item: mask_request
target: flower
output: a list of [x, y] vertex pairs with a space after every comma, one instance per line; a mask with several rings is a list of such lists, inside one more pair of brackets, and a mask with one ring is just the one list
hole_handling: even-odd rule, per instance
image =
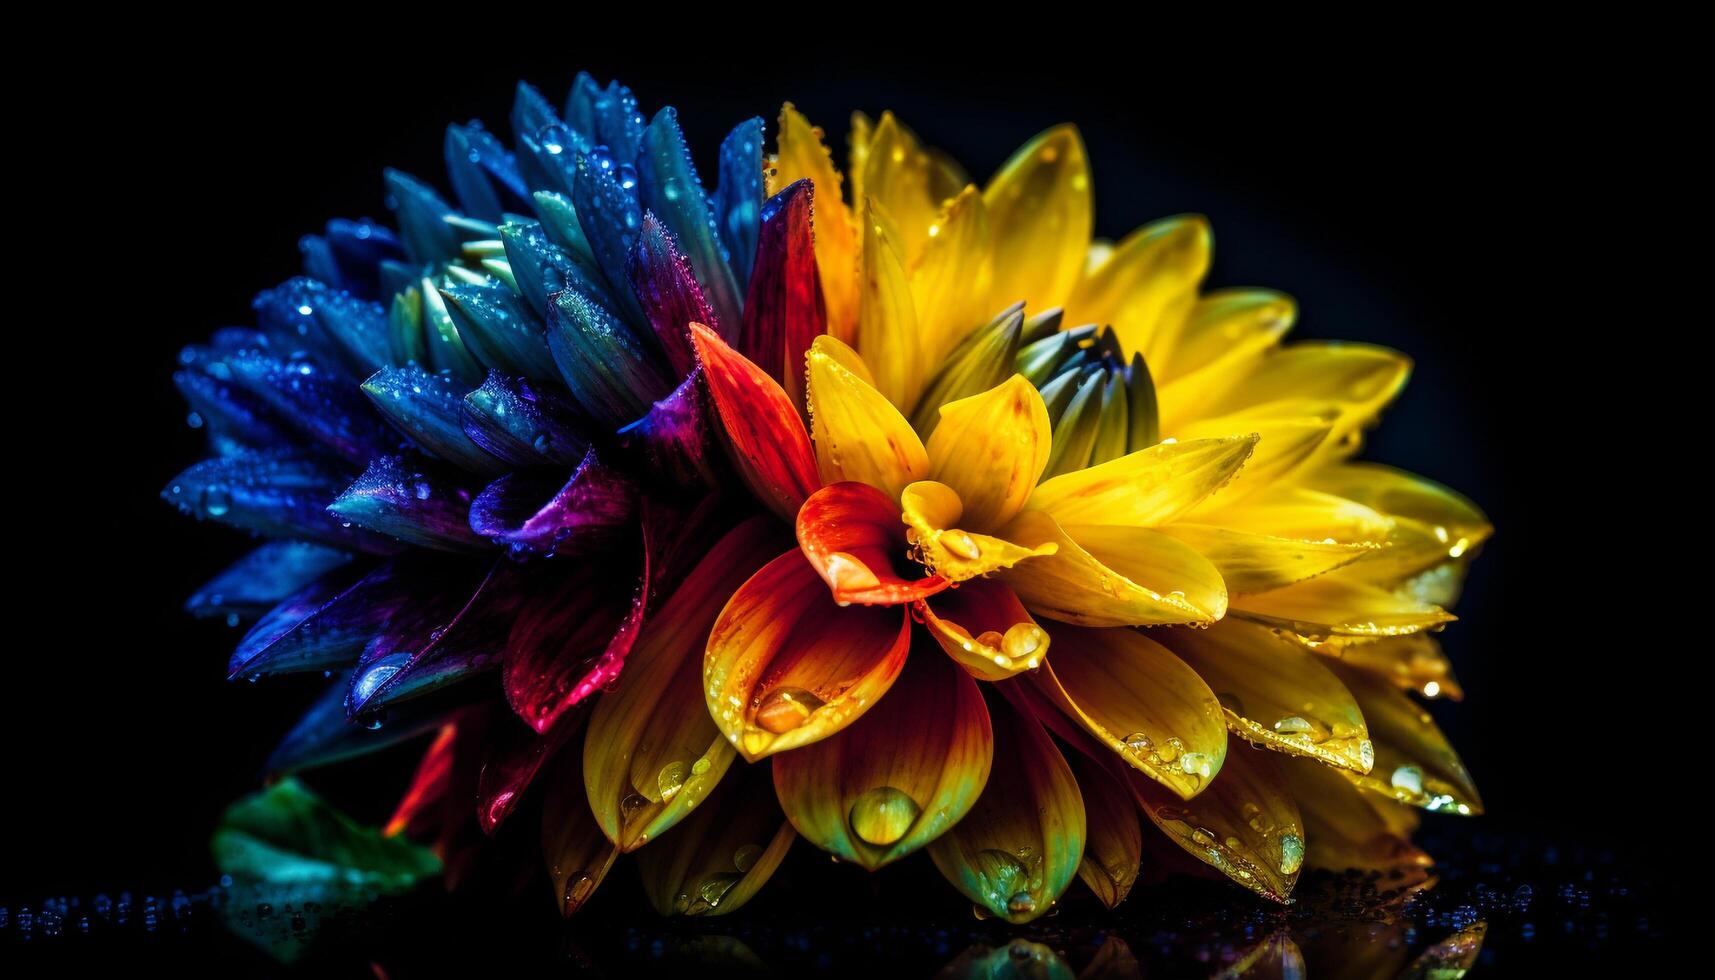
[[186, 349], [177, 379], [215, 454], [173, 480], [163, 496], [190, 512], [272, 538], [191, 598], [192, 611], [256, 619], [230, 663], [235, 678], [320, 669], [340, 677], [273, 755], [272, 772], [295, 773], [436, 731], [387, 832], [434, 839], [452, 885], [467, 878], [488, 833], [523, 807], [539, 812], [547, 867], [563, 912], [579, 909], [627, 852], [661, 914], [726, 914], [758, 892], [798, 837], [869, 870], [922, 850], [981, 913], [1023, 923], [1047, 912], [1079, 878], [1109, 907], [1122, 902], [1158, 839], [1269, 899], [1286, 900], [1303, 866], [1421, 868], [1411, 807], [1478, 813], [1477, 793], [1450, 745], [1408, 693], [1461, 695], [1434, 636], [1489, 525], [1473, 504], [1428, 480], [1355, 460], [1365, 430], [1404, 383], [1410, 363], [1399, 353], [1357, 344], [1281, 343], [1296, 313], [1287, 296], [1254, 288], [1201, 292], [1212, 240], [1201, 217], [1168, 218], [1113, 244], [1092, 241], [1091, 177], [1077, 131], [1059, 126], [1026, 143], [983, 189], [892, 117], [854, 117], [844, 179], [815, 128], [788, 103], [766, 159], [762, 120], [742, 122], [722, 145], [717, 189], [702, 185], [670, 107], [646, 123], [628, 89], [579, 77], [562, 114], [525, 84], [513, 109], [514, 151], [477, 124], [448, 128], [447, 168], [456, 208], [425, 182], [388, 173], [396, 227], [341, 221], [302, 242], [309, 273], [257, 298], [258, 324]]

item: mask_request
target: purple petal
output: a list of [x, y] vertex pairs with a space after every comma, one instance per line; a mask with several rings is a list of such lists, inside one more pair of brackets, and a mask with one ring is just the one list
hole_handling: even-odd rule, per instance
[[602, 464], [593, 449], [587, 453], [572, 476], [562, 484], [528, 473], [518, 472], [501, 477], [482, 491], [470, 506], [469, 524], [475, 533], [509, 547], [516, 557], [581, 553], [609, 544], [617, 532], [627, 526], [636, 508], [636, 486], [623, 474]]
[[809, 181], [803, 179], [788, 186], [764, 204], [758, 249], [736, 348], [771, 376], [781, 381], [796, 405], [803, 405], [804, 355], [816, 336], [826, 332], [825, 308], [813, 248], [812, 214], [814, 189]]
[[627, 271], [635, 293], [676, 375], [683, 378], [696, 363], [687, 326], [696, 321], [721, 332], [721, 327], [696, 278], [686, 257], [681, 253], [673, 236], [653, 214], [645, 214], [641, 230], [627, 263]]
[[573, 466], [587, 453], [588, 445], [576, 429], [580, 413], [558, 387], [491, 372], [483, 385], [464, 396], [460, 417], [463, 428], [470, 440], [491, 455], [511, 465], [521, 467], [549, 465]]
[[342, 520], [423, 547], [452, 551], [480, 551], [487, 543], [470, 529], [471, 493], [417, 461], [401, 456], [384, 456], [373, 460], [362, 476], [341, 493], [327, 509]]
[[656, 402], [647, 414], [619, 431], [620, 447], [642, 470], [658, 480], [681, 488], [701, 490], [720, 486], [724, 456], [714, 448], [713, 433], [708, 424], [708, 399], [699, 365], [669, 396]]
[[229, 677], [245, 676], [255, 680], [267, 674], [327, 669], [352, 663], [377, 631], [402, 608], [443, 587], [445, 579], [462, 565], [438, 556], [416, 555], [385, 563], [358, 578], [342, 570], [301, 589], [262, 617], [240, 642], [230, 661]]

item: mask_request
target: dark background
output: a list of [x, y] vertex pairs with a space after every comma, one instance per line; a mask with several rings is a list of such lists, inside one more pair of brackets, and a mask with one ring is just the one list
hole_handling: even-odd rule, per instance
[[[10, 640], [0, 712], [5, 831], [0, 900], [105, 889], [198, 887], [212, 878], [205, 845], [222, 805], [252, 787], [260, 763], [318, 683], [229, 684], [222, 678], [235, 630], [180, 613], [183, 598], [243, 549], [239, 536], [182, 519], [156, 495], [201, 449], [168, 379], [178, 347], [222, 325], [247, 321], [251, 294], [298, 271], [297, 237], [332, 216], [383, 216], [380, 170], [395, 165], [440, 183], [443, 125], [476, 117], [504, 133], [514, 78], [527, 77], [558, 101], [579, 67], [632, 84], [647, 111], [675, 103], [706, 176], [721, 135], [745, 115], [772, 117], [788, 97], [841, 143], [850, 109], [889, 109], [983, 180], [1025, 138], [1063, 119], [1079, 123], [1093, 159], [1099, 234], [1114, 238], [1155, 217], [1196, 210], [1212, 218], [1218, 253], [1208, 285], [1268, 285], [1298, 297], [1300, 338], [1343, 338], [1401, 347], [1417, 360], [1413, 380], [1370, 443], [1369, 457], [1422, 472], [1468, 493], [1497, 524], [1445, 639], [1469, 697], [1435, 707], [1482, 789], [1492, 824], [1652, 850], [1676, 823], [1652, 824], [1649, 806], [1699, 769], [1677, 759], [1672, 718], [1703, 701], [1688, 663], [1705, 649], [1698, 602], [1682, 620], [1675, 581], [1695, 577], [1654, 550], [1706, 541], [1707, 517], [1666, 502], [1698, 481], [1706, 408], [1669, 410], [1664, 399], [1702, 400], [1668, 371], [1701, 363], [1708, 320], [1709, 161], [1691, 149], [1710, 129], [1709, 77], [1676, 54], [1614, 36], [1569, 48], [1532, 35], [1428, 39], [1420, 53], [1369, 43], [1360, 52], [1297, 47], [1263, 33], [1160, 37], [1132, 50], [969, 44], [964, 65], [939, 60], [955, 43], [907, 57], [859, 57], [823, 38], [814, 58], [782, 56], [793, 37], [770, 35], [769, 55], [747, 59], [718, 44], [680, 52], [580, 40], [510, 52], [452, 29], [432, 46], [385, 38], [366, 45], [283, 24], [271, 42], [161, 49], [112, 36], [81, 52], [78, 71], [102, 96], [38, 90], [50, 116], [32, 138], [51, 172], [13, 192], [49, 210], [40, 224], [12, 228], [34, 299], [53, 303], [9, 324], [24, 346], [11, 372], [45, 387], [14, 394]], [[374, 778], [402, 782], [410, 761], [397, 757]]]

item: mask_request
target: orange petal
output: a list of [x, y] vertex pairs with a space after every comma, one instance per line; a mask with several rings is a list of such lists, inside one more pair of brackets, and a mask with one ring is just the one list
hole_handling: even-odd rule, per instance
[[1054, 553], [1056, 545], [1022, 546], [1006, 538], [971, 532], [959, 527], [963, 513], [963, 505], [957, 493], [946, 485], [929, 479], [908, 485], [901, 497], [904, 521], [910, 528], [909, 540], [914, 548], [914, 556], [938, 575], [952, 582], [961, 582], [1015, 565], [1028, 559]]
[[800, 549], [831, 590], [838, 604], [893, 605], [919, 600], [947, 588], [948, 581], [940, 576], [924, 574], [925, 568], [909, 559], [905, 525], [901, 522], [899, 507], [886, 494], [862, 482], [841, 482], [824, 487], [809, 498], [797, 516], [797, 531]]
[[1069, 760], [1085, 804], [1087, 829], [1085, 850], [1078, 875], [1105, 906], [1111, 910], [1123, 901], [1136, 881], [1140, 870], [1142, 847], [1142, 831], [1136, 803], [1125, 785], [1111, 770], [1080, 753], [1074, 753]]
[[620, 851], [604, 833], [591, 811], [582, 788], [578, 770], [581, 760], [575, 752], [562, 752], [552, 764], [542, 811], [541, 837], [543, 853], [562, 915], [569, 917], [585, 904], [611, 868]]
[[996, 682], [1039, 666], [1049, 647], [1050, 635], [1035, 622], [1014, 593], [1000, 581], [977, 578], [937, 595], [932, 603], [922, 600], [914, 608], [921, 622], [949, 656], [975, 678]]
[[900, 607], [839, 607], [800, 550], [795, 549], [773, 560], [744, 583], [726, 604], [709, 635], [703, 669], [703, 688], [709, 713], [730, 742], [749, 761], [823, 739], [849, 725], [887, 691], [906, 662], [911, 622], [908, 610]]
[[883, 701], [837, 736], [776, 756], [772, 761], [776, 793], [791, 823], [803, 837], [839, 858], [873, 870], [921, 848], [959, 821], [974, 806], [988, 778], [994, 748], [987, 708], [974, 680], [942, 658], [920, 650]]
[[929, 845], [929, 854], [944, 877], [980, 907], [1015, 924], [1026, 923], [1046, 913], [1071, 883], [1083, 858], [1086, 819], [1083, 802], [1073, 772], [1040, 723], [1016, 710], [997, 704], [991, 713], [994, 735], [994, 764], [980, 799], [963, 819]]
[[805, 499], [820, 485], [810, 440], [799, 415], [779, 383], [724, 342], [716, 332], [701, 324], [691, 323], [691, 334], [731, 457], [741, 477], [759, 500], [786, 519], [792, 520]]
[[746, 766], [721, 783], [709, 798], [671, 833], [637, 853], [637, 864], [647, 897], [661, 915], [716, 916], [733, 912], [751, 898], [773, 874], [795, 838], [791, 825], [785, 821], [769, 785], [769, 771], [767, 766]]
[[778, 529], [771, 519], [757, 515], [723, 536], [646, 624], [627, 661], [620, 686], [596, 701], [581, 756], [588, 808], [593, 809], [601, 830], [625, 852], [644, 845], [685, 817], [723, 777], [736, 755], [709, 715], [702, 696], [701, 656], [704, 639], [723, 605], [733, 592], [777, 550]]

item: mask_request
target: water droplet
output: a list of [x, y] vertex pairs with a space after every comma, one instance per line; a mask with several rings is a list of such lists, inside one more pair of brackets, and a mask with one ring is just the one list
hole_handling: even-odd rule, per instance
[[221, 517], [230, 511], [232, 503], [230, 493], [224, 485], [218, 484], [211, 484], [202, 491], [201, 504], [204, 512], [211, 517]]
[[1275, 731], [1284, 734], [1299, 734], [1310, 733], [1313, 729], [1313, 725], [1307, 720], [1299, 716], [1289, 716], [1276, 721], [1273, 726]]
[[1014, 893], [1008, 900], [1007, 905], [1008, 911], [1017, 914], [1024, 914], [1034, 911], [1036, 904], [1034, 897], [1028, 892], [1022, 890]]
[[1302, 865], [1304, 853], [1304, 840], [1296, 834], [1286, 833], [1280, 838], [1280, 857], [1279, 868], [1282, 873], [1288, 875], [1296, 873]]
[[596, 887], [596, 879], [587, 873], [580, 871], [568, 877], [565, 890], [565, 914], [570, 915], [582, 906]]
[[1423, 791], [1423, 774], [1422, 769], [1414, 765], [1402, 765], [1393, 772], [1391, 778], [1391, 785], [1394, 789], [1414, 795], [1421, 795]]
[[1005, 632], [1000, 648], [1005, 655], [1014, 660], [1029, 658], [1037, 655], [1047, 640], [1047, 633], [1034, 623], [1016, 623]]
[[717, 873], [706, 879], [700, 887], [698, 893], [702, 900], [711, 908], [718, 907], [720, 903], [733, 888], [742, 879], [743, 875], [735, 873]]
[[1126, 736], [1124, 740], [1126, 747], [1132, 752], [1139, 755], [1145, 755], [1154, 749], [1153, 741], [1145, 734], [1141, 732], [1135, 732]]
[[1213, 761], [1207, 754], [1192, 752], [1187, 752], [1179, 757], [1179, 764], [1182, 771], [1187, 774], [1197, 775], [1207, 779], [1213, 774]]
[[734, 867], [741, 873], [748, 873], [754, 866], [765, 850], [762, 846], [754, 844], [747, 844], [738, 848], [733, 857]]
[[640, 811], [649, 805], [649, 801], [639, 794], [631, 793], [622, 799], [621, 803], [622, 819], [629, 821]]
[[887, 846], [896, 842], [904, 836], [921, 813], [921, 807], [907, 794], [891, 785], [870, 789], [858, 797], [851, 806], [848, 817], [851, 828], [859, 838], [872, 845]]
[[943, 532], [939, 539], [941, 544], [954, 555], [965, 560], [978, 560], [981, 556], [981, 549], [973, 537], [969, 533], [955, 529]]
[[1367, 773], [1373, 768], [1375, 761], [1375, 749], [1372, 741], [1365, 739], [1359, 744], [1359, 760], [1363, 769]]
[[691, 767], [691, 771], [694, 776], [699, 776], [707, 773], [711, 767], [711, 763], [708, 758], [704, 757], [695, 761]]
[[845, 591], [862, 591], [879, 587], [881, 581], [865, 563], [851, 555], [843, 552], [834, 552], [827, 557], [824, 574], [834, 589]]
[[662, 802], [668, 802], [676, 795], [684, 785], [686, 776], [686, 764], [681, 761], [673, 761], [664, 766], [657, 775], [657, 786]]
[[773, 734], [782, 734], [800, 727], [814, 711], [823, 706], [824, 701], [805, 689], [790, 687], [776, 688], [765, 695], [756, 709], [755, 722], [757, 726]]

